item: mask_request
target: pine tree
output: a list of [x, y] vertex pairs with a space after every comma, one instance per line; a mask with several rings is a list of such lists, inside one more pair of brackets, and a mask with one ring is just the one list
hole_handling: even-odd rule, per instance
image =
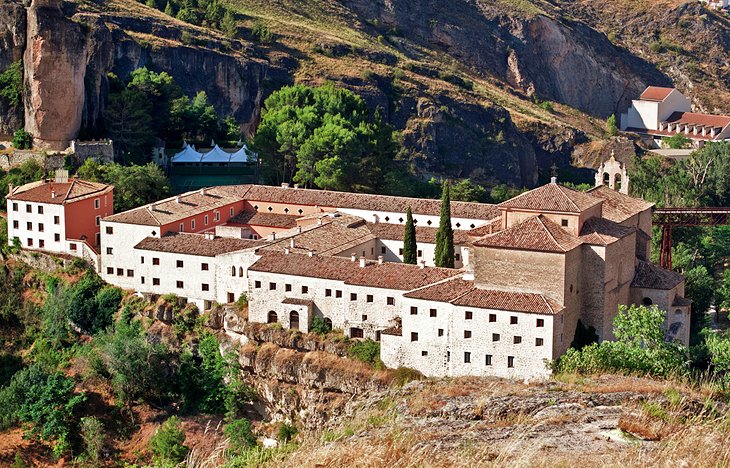
[[415, 226], [413, 220], [411, 208], [407, 207], [407, 217], [405, 226], [403, 250], [403, 262], [407, 264], [417, 264], [417, 248]]
[[454, 247], [453, 230], [451, 225], [450, 206], [450, 184], [446, 180], [443, 185], [442, 192], [440, 220], [439, 228], [436, 235], [435, 259], [435, 263], [437, 267], [453, 268], [455, 259], [454, 256]]
[[174, 11], [173, 11], [171, 3], [168, 1], [164, 10], [164, 13], [169, 16], [173, 17], [174, 15]]

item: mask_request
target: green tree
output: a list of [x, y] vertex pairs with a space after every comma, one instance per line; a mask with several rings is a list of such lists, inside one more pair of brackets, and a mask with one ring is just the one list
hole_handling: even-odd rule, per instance
[[256, 446], [256, 437], [254, 436], [251, 424], [247, 419], [238, 419], [224, 426], [224, 434], [228, 437], [229, 441], [228, 449], [231, 454], [235, 456], [241, 456], [249, 449]]
[[84, 452], [86, 459], [90, 462], [92, 466], [100, 466], [102, 455], [102, 451], [105, 441], [105, 435], [103, 423], [97, 417], [86, 417], [81, 419], [80, 431], [84, 446]]
[[21, 60], [14, 62], [4, 71], [0, 75], [0, 97], [7, 103], [9, 107], [15, 109], [21, 106], [23, 102], [22, 94], [23, 90], [23, 65]]
[[220, 30], [230, 38], [234, 38], [237, 33], [237, 23], [233, 12], [229, 9], [225, 9], [225, 12], [222, 17], [220, 21]]
[[33, 135], [23, 129], [19, 129], [13, 134], [12, 144], [14, 148], [23, 150], [32, 148], [33, 142]]
[[174, 17], [175, 15], [170, 1], [169, 0], [166, 4], [164, 11], [165, 14], [171, 17]]
[[521, 189], [504, 184], [494, 186], [490, 192], [490, 196], [491, 200], [495, 203], [500, 203], [507, 200], [512, 198], [524, 192], [527, 189]]
[[403, 262], [409, 264], [417, 264], [417, 245], [415, 224], [413, 220], [411, 208], [407, 207], [406, 220], [404, 233], [403, 250]]
[[155, 135], [152, 114], [152, 104], [145, 93], [131, 89], [126, 89], [118, 93], [109, 95], [107, 105], [103, 113], [104, 121], [109, 135], [114, 141], [115, 149], [121, 152], [127, 161], [142, 161], [146, 159]]
[[685, 295], [693, 301], [691, 315], [691, 337], [693, 344], [698, 343], [698, 333], [704, 326], [707, 319], [706, 312], [712, 304], [712, 300], [714, 295], [715, 283], [712, 276], [704, 265], [699, 265], [684, 272], [685, 276]]
[[618, 134], [618, 130], [615, 113], [614, 115], [613, 113], [607, 120], [606, 126], [606, 130], [609, 135], [611, 136], [615, 136]]
[[133, 71], [130, 75], [129, 82], [126, 87], [131, 90], [143, 93], [149, 103], [154, 111], [151, 115], [151, 124], [153, 129], [156, 129], [157, 136], [164, 137], [170, 139], [177, 139], [180, 135], [171, 135], [163, 133], [170, 128], [170, 121], [171, 105], [172, 101], [183, 96], [182, 89], [167, 72], [162, 72], [158, 73], [150, 70], [146, 67], [142, 67]]
[[169, 195], [170, 191], [169, 181], [160, 167], [152, 162], [142, 166], [136, 165], [125, 166], [115, 163], [102, 165], [88, 158], [76, 173], [82, 179], [98, 182], [113, 184], [115, 188], [114, 193], [114, 201], [115, 211], [124, 211], [164, 198]]
[[150, 439], [149, 445], [152, 452], [157, 463], [164, 466], [175, 465], [183, 461], [189, 451], [188, 447], [184, 445], [186, 435], [177, 416], [172, 416], [159, 427]]
[[681, 133], [676, 133], [675, 135], [662, 139], [662, 144], [666, 147], [673, 149], [683, 149], [688, 148], [691, 144], [691, 140], [687, 137]]
[[450, 185], [448, 181], [445, 181], [442, 188], [441, 209], [439, 227], [436, 235], [435, 258], [435, 266], [440, 267], [453, 268], [455, 259], [454, 256], [454, 246], [453, 229], [451, 223], [450, 196]]
[[730, 338], [727, 332], [719, 333], [709, 329], [703, 329], [702, 334], [704, 338], [707, 349], [710, 356], [710, 362], [712, 366], [712, 370], [724, 386], [730, 383]]
[[474, 183], [469, 179], [462, 179], [451, 187], [451, 198], [456, 201], [473, 202], [482, 202], [486, 200], [487, 196], [486, 189], [482, 186]]
[[273, 36], [269, 28], [263, 21], [257, 20], [254, 24], [251, 30], [251, 33], [254, 39], [262, 43], [266, 43], [270, 42]]
[[329, 323], [321, 316], [317, 315], [312, 318], [312, 324], [310, 328], [312, 333], [316, 333], [321, 335], [325, 335], [329, 333], [332, 329]]

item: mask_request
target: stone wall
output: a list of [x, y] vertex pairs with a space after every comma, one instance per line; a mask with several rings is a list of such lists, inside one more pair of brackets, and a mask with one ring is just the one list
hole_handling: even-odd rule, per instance
[[12, 168], [17, 167], [28, 161], [34, 160], [48, 172], [64, 168], [66, 153], [53, 153], [49, 154], [43, 151], [29, 150], [16, 150], [12, 153], [4, 154], [0, 154], [0, 168], [6, 171]]
[[112, 140], [88, 141], [81, 141], [73, 140], [71, 143], [71, 151], [79, 164], [83, 164], [87, 159], [91, 158], [102, 164], [106, 164], [114, 162], [114, 148]]

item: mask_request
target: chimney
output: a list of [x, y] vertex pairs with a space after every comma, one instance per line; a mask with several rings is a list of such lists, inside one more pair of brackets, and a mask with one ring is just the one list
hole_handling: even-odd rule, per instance
[[418, 262], [418, 264], [419, 268], [424, 269], [425, 267], [425, 262], [426, 264], [425, 260], [422, 260]]
[[299, 184], [294, 184], [294, 189], [298, 189], [300, 188]]
[[58, 169], [55, 173], [55, 182], [60, 183], [67, 183], [68, 181], [69, 175], [68, 170], [62, 169]]
[[12, 194], [14, 189], [14, 185], [12, 184], [8, 184], [8, 194]]
[[292, 238], [290, 240], [290, 248], [293, 249], [295, 248], [295, 240], [296, 239]]
[[381, 255], [379, 256], [378, 257], [378, 264], [381, 265], [382, 265], [384, 260], [382, 255]]
[[155, 208], [155, 204], [154, 203], [150, 203], [147, 208], [149, 212], [153, 212]]
[[200, 190], [200, 194], [204, 196], [207, 195], [207, 189], [205, 188], [201, 188]]
[[276, 233], [270, 233], [268, 237], [268, 240], [272, 241], [276, 240]]
[[323, 222], [322, 218], [318, 218], [317, 221], [317, 225], [320, 226], [324, 223]]
[[52, 189], [51, 192], [51, 198], [54, 199], [56, 198], [56, 193], [54, 189]]
[[357, 255], [356, 253], [352, 253], [351, 256], [351, 261], [354, 262], [357, 260]]
[[475, 279], [475, 275], [473, 270], [468, 270], [464, 272], [463, 276], [463, 280], [468, 281], [474, 281]]
[[281, 183], [281, 188], [289, 188], [289, 183]]
[[308, 256], [311, 257], [315, 256], [316, 255], [315, 251], [311, 250], [308, 252]]
[[302, 232], [302, 228], [301, 226], [297, 226], [297, 230], [296, 228], [297, 233], [301, 233]]
[[551, 180], [550, 183], [553, 184], [557, 184], [557, 177], [553, 176], [552, 178], [551, 176]]
[[365, 268], [366, 264], [366, 260], [365, 257], [360, 257], [359, 262], [360, 269], [361, 268]]
[[176, 204], [177, 202], [178, 204], [181, 203], [181, 195], [180, 197], [179, 195], [175, 197]]
[[373, 214], [373, 223], [377, 224], [379, 222], [379, 218], [377, 214]]
[[290, 253], [290, 249], [289, 248], [285, 248], [284, 250], [284, 254], [287, 255], [291, 254]]
[[207, 240], [213, 240], [215, 237], [215, 233], [210, 231], [204, 233], [204, 238]]

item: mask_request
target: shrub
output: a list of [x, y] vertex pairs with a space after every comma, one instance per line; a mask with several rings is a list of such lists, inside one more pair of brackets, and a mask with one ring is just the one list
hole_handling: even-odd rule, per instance
[[256, 438], [253, 433], [250, 421], [246, 419], [239, 419], [227, 424], [224, 428], [224, 432], [229, 440], [229, 451], [234, 455], [239, 456], [246, 452], [249, 449], [256, 446]]
[[251, 30], [251, 33], [254, 39], [262, 43], [269, 43], [272, 39], [272, 34], [270, 30], [266, 24], [259, 20], [257, 20], [254, 24]]
[[670, 137], [662, 139], [663, 145], [671, 149], [681, 149], [688, 148], [691, 144], [691, 140], [680, 132]]
[[166, 421], [156, 431], [149, 441], [150, 450], [151, 450], [157, 463], [164, 465], [181, 463], [184, 460], [189, 450], [184, 444], [186, 437], [185, 433], [182, 429], [179, 420], [176, 416], [172, 416]]
[[279, 428], [277, 437], [278, 441], [286, 443], [290, 441], [298, 432], [298, 431], [295, 425], [286, 423], [283, 423]]
[[618, 134], [618, 130], [615, 113], [614, 115], [613, 113], [607, 120], [606, 128], [607, 132], [610, 136], [615, 136]]
[[81, 436], [84, 446], [84, 453], [87, 459], [91, 462], [93, 466], [98, 466], [101, 459], [102, 451], [104, 445], [105, 439], [104, 427], [101, 421], [95, 417], [87, 417], [81, 419]]
[[32, 148], [33, 140], [33, 135], [23, 129], [20, 129], [15, 132], [13, 136], [12, 143], [13, 147], [17, 149], [28, 149]]
[[426, 377], [419, 371], [411, 368], [405, 367], [399, 367], [394, 371], [392, 383], [397, 386], [401, 386], [415, 380], [422, 380]]
[[323, 335], [325, 335], [332, 331], [331, 325], [327, 322], [323, 316], [314, 316], [312, 319], [312, 323], [310, 328], [311, 332]]
[[380, 360], [380, 344], [370, 339], [367, 339], [363, 341], [355, 342], [348, 351], [349, 356], [354, 359], [371, 364], [372, 365], [377, 368], [382, 367], [382, 363]]
[[10, 108], [17, 108], [22, 105], [23, 77], [23, 68], [22, 61], [19, 60], [14, 62], [4, 71], [0, 75], [0, 95]]

